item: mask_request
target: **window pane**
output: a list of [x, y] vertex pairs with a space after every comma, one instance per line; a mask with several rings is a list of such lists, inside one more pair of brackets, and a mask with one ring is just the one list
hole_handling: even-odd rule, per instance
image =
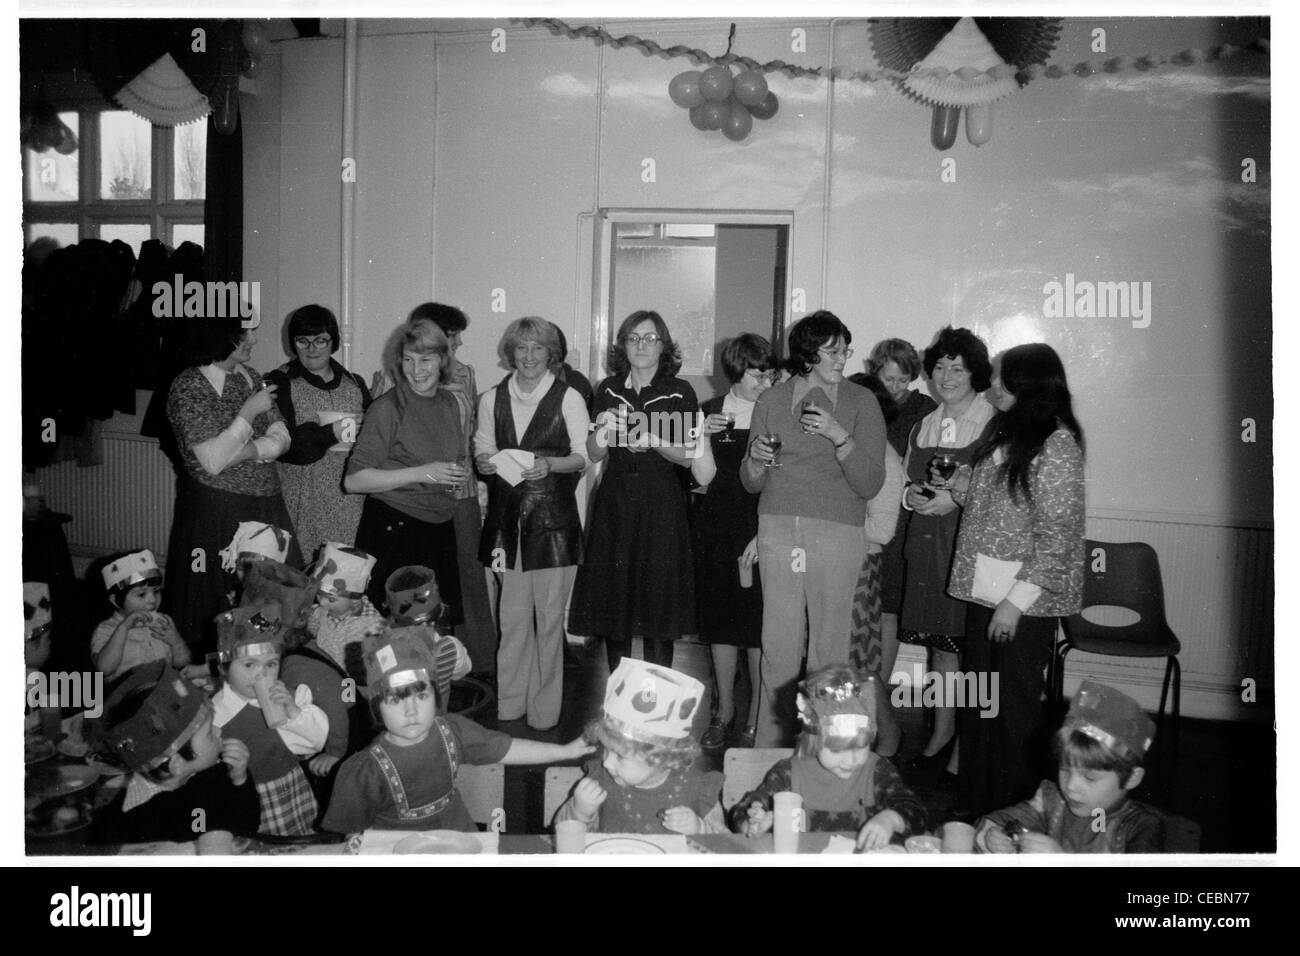
[[196, 243], [200, 246], [205, 245], [205, 228], [203, 224], [183, 223], [177, 223], [172, 228], [172, 238], [171, 245], [175, 248], [187, 241]]
[[99, 227], [99, 236], [102, 240], [110, 242], [119, 239], [131, 246], [138, 258], [142, 243], [151, 237], [151, 227], [147, 224], [125, 223], [102, 223]]
[[207, 123], [206, 119], [174, 128], [173, 136], [173, 165], [174, 171], [173, 198], [177, 200], [200, 200], [205, 198], [205, 171]]
[[77, 224], [71, 223], [30, 223], [27, 228], [27, 241], [29, 245], [37, 239], [44, 237], [51, 237], [58, 241], [61, 247], [65, 247], [76, 244], [79, 240], [79, 228]]
[[112, 200], [148, 200], [151, 196], [151, 153], [152, 131], [151, 124], [129, 112], [114, 111], [100, 113], [100, 135], [101, 171], [100, 198]]
[[[40, 202], [71, 202], [79, 199], [79, 149], [65, 156], [52, 148], [40, 154], [30, 149], [25, 150], [27, 189], [30, 200]], [[79, 136], [79, 118], [76, 112], [58, 113], [60, 119]]]

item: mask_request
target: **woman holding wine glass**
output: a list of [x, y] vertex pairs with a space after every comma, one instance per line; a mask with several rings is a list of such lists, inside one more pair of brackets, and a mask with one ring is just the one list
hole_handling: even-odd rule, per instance
[[791, 378], [760, 395], [752, 415], [750, 445], [739, 475], [746, 490], [759, 494], [758, 555], [764, 590], [762, 684], [756, 746], [784, 747], [794, 729], [794, 690], [807, 637], [807, 670], [848, 661], [851, 615], [855, 586], [868, 547], [863, 532], [867, 501], [879, 491], [884, 481], [885, 426], [878, 402], [869, 391], [845, 379], [844, 368], [852, 354], [850, 330], [833, 313], [819, 310], [796, 323], [787, 337]]
[[[720, 354], [721, 366], [731, 386], [727, 392], [704, 403], [703, 433], [711, 438], [717, 471], [714, 479], [690, 497], [690, 513], [696, 576], [697, 621], [700, 640], [710, 646], [717, 689], [717, 710], [701, 741], [705, 749], [716, 750], [728, 745], [753, 746], [759, 698], [759, 663], [763, 608], [761, 576], [757, 571], [758, 500], [742, 486], [739, 472], [749, 441], [752, 416], [757, 398], [770, 387], [778, 360], [769, 342], [757, 334], [745, 333], [726, 343]], [[736, 714], [735, 685], [739, 656], [746, 657], [751, 699], [746, 715]]]
[[[983, 395], [990, 383], [992, 371], [985, 342], [965, 328], [946, 327], [925, 352], [924, 367], [940, 405], [912, 429], [904, 465], [908, 477], [903, 507], [913, 512], [908, 523], [904, 548], [906, 570], [898, 640], [929, 648], [929, 673], [945, 680], [960, 669], [961, 640], [966, 630], [966, 604], [947, 596], [946, 589], [961, 513], [948, 488], [959, 466], [969, 464], [996, 411]], [[944, 699], [934, 708], [931, 735], [921, 754], [908, 764], [936, 775], [955, 772], [957, 761], [956, 707]]]

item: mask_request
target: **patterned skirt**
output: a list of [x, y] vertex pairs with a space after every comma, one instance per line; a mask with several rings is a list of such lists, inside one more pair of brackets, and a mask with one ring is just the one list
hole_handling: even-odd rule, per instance
[[318, 813], [318, 806], [309, 782], [300, 767], [295, 767], [292, 771], [273, 781], [256, 784], [260, 807], [259, 832], [282, 836], [306, 835], [313, 832], [313, 825]]
[[878, 553], [867, 553], [855, 590], [851, 621], [850, 646], [850, 663], [862, 676], [878, 675], [883, 661], [883, 651], [881, 625], [882, 606], [881, 595], [882, 573], [882, 555]]

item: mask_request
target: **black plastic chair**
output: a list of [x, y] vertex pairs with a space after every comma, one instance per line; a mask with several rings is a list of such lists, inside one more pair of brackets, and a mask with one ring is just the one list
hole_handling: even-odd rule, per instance
[[[1063, 715], [1065, 657], [1073, 650], [1110, 657], [1167, 658], [1156, 725], [1156, 737], [1161, 740], [1166, 703], [1171, 683], [1173, 690], [1173, 725], [1168, 748], [1162, 747], [1174, 761], [1177, 755], [1181, 686], [1181, 669], [1177, 658], [1182, 646], [1166, 621], [1163, 585], [1158, 558], [1153, 548], [1142, 542], [1118, 543], [1087, 540], [1082, 612], [1061, 620], [1065, 636], [1057, 645], [1052, 663], [1055, 684], [1054, 699], [1058, 716]], [[1139, 619], [1131, 624], [1116, 626], [1093, 623], [1084, 616], [1090, 609], [1104, 606], [1125, 608], [1139, 615]], [[1099, 558], [1104, 558], [1104, 570], [1094, 571]]]

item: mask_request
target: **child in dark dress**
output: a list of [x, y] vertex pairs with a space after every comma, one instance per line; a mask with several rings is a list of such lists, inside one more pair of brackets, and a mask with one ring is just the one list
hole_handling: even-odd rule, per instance
[[800, 689], [797, 708], [804, 727], [795, 754], [774, 764], [758, 787], [740, 799], [729, 813], [732, 829], [751, 837], [771, 831], [773, 824], [773, 795], [790, 790], [802, 795], [807, 831], [856, 831], [859, 850], [877, 849], [924, 826], [924, 809], [888, 759], [877, 756], [870, 749], [876, 734], [876, 681], [861, 679], [851, 667], [836, 664], [810, 675]]

